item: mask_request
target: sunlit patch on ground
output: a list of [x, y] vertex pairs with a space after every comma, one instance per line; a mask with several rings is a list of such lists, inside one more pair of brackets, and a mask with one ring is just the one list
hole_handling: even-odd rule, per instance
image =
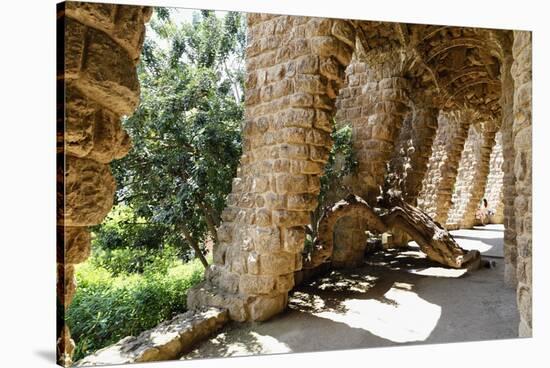
[[[503, 263], [497, 256], [495, 268], [467, 272], [443, 267], [431, 261], [412, 244], [409, 249], [391, 249], [378, 252], [369, 256], [364, 267], [348, 270], [333, 270], [318, 278], [296, 288], [289, 296], [289, 309], [284, 313], [264, 323], [233, 324], [221, 334], [206, 342], [189, 354], [186, 358], [217, 357], [242, 355], [316, 351], [415, 344], [485, 340], [517, 337], [518, 315], [514, 290], [506, 287], [503, 280]], [[482, 251], [484, 242], [494, 241], [495, 245], [492, 250], [501, 248], [503, 233], [491, 227], [480, 230], [460, 230], [455, 238], [462, 247], [468, 239], [472, 248]]]
[[362, 300], [358, 299], [351, 299], [343, 301], [347, 311], [346, 315], [332, 312], [322, 312], [316, 315], [335, 321], [344, 323], [351, 327], [363, 329], [375, 335], [388, 340], [399, 343], [425, 340], [430, 334], [437, 323], [441, 314], [441, 307], [422, 299], [414, 292], [394, 284], [392, 288], [384, 294], [385, 299], [394, 303], [383, 302], [375, 299]]

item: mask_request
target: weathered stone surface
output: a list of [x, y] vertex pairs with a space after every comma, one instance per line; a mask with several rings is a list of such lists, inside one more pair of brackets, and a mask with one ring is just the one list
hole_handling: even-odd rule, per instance
[[63, 366], [71, 366], [73, 362], [72, 359], [75, 347], [75, 343], [71, 338], [69, 327], [65, 324], [62, 328], [60, 334], [57, 339], [56, 346], [57, 344], [57, 362]]
[[420, 209], [424, 211], [438, 222], [444, 224], [447, 222], [448, 212], [452, 204], [452, 195], [458, 172], [458, 169], [464, 146], [468, 133], [469, 125], [472, 120], [472, 114], [468, 111], [454, 111], [450, 113], [440, 114], [438, 121], [438, 129], [433, 143], [434, 148], [428, 164], [428, 170], [422, 183], [422, 189], [418, 196], [418, 205]]
[[[120, 121], [121, 115], [130, 115], [137, 106], [139, 98], [139, 83], [137, 78], [136, 67], [144, 37], [145, 25], [153, 13], [150, 7], [88, 3], [83, 2], [68, 2], [58, 7], [58, 21], [60, 37], [64, 37], [64, 58], [58, 62], [58, 81], [64, 83], [65, 99], [57, 102], [63, 111], [65, 120], [58, 123], [58, 154], [64, 154], [64, 167], [58, 167], [57, 262], [57, 283], [58, 303], [68, 308], [75, 292], [74, 264], [82, 262], [90, 255], [90, 235], [87, 226], [99, 224], [112, 207], [115, 183], [107, 163], [126, 155], [131, 146], [129, 136], [122, 128]], [[58, 336], [57, 362], [65, 366], [71, 365], [74, 346], [67, 325]]]
[[137, 106], [139, 99], [139, 84], [134, 64], [127, 52], [104, 33], [88, 27], [67, 17], [65, 29], [65, 79], [73, 84], [88, 97], [101, 104], [110, 110], [120, 115], [130, 115]]
[[204, 308], [200, 310], [186, 312], [160, 324], [152, 329], [145, 331], [136, 337], [131, 336], [126, 337], [115, 344], [97, 351], [97, 352], [75, 363], [77, 367], [147, 362], [169, 360], [178, 358], [189, 351], [197, 343], [207, 338], [216, 332], [227, 323], [229, 318], [227, 310], [218, 308]]
[[253, 321], [264, 321], [272, 317], [277, 314], [281, 313], [286, 307], [288, 299], [286, 292], [275, 296], [267, 297], [269, 296], [261, 296], [257, 297], [250, 305], [250, 319]]
[[461, 159], [459, 163], [458, 172], [451, 201], [453, 204], [449, 212], [447, 220], [447, 226], [454, 228], [471, 228], [476, 223], [475, 214], [480, 205], [486, 187], [490, 166], [490, 155], [495, 142], [495, 130], [484, 126], [470, 125], [468, 137], [463, 150]]
[[67, 2], [65, 9], [67, 16], [77, 20], [81, 23], [109, 34], [111, 38], [126, 50], [135, 63], [138, 61], [144, 37], [145, 29], [144, 23], [149, 20], [152, 13], [152, 8], [147, 7], [81, 2]]
[[87, 98], [81, 93], [73, 87], [69, 86], [66, 90], [66, 117], [65, 148], [68, 155], [79, 157], [85, 157], [103, 163], [108, 163], [115, 159], [123, 158], [128, 152], [131, 147], [130, 139], [127, 133], [122, 128], [119, 117], [103, 108], [98, 104]]
[[76, 264], [83, 262], [89, 257], [91, 250], [91, 239], [90, 232], [87, 227], [69, 227], [57, 226], [57, 263]]
[[115, 191], [115, 182], [111, 174], [109, 166], [92, 160], [75, 158], [69, 156], [66, 161], [65, 176], [65, 207], [59, 209], [60, 225], [71, 226], [89, 226], [99, 224], [110, 210], [113, 204], [113, 198]]
[[514, 61], [511, 70], [514, 81], [514, 91], [513, 114], [514, 118], [513, 129], [515, 158], [514, 163], [514, 169], [516, 196], [514, 200], [516, 241], [517, 247], [517, 283], [518, 307], [520, 314], [520, 324], [519, 328], [520, 336], [532, 336], [531, 268], [532, 258], [531, 250], [532, 244], [531, 224], [532, 220], [532, 159], [531, 100], [532, 96], [531, 83], [532, 78], [531, 71], [531, 32], [523, 31], [514, 31], [513, 55]]
[[57, 263], [57, 294], [58, 302], [62, 304], [66, 309], [70, 304], [76, 291], [76, 279], [74, 275], [74, 265], [70, 264]]

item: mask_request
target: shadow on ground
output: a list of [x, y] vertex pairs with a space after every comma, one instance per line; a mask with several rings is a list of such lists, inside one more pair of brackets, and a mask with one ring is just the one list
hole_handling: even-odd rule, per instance
[[[264, 323], [230, 324], [217, 336], [203, 343], [181, 359], [318, 351], [417, 344], [474, 341], [517, 337], [518, 316], [514, 289], [507, 288], [503, 281], [503, 263], [499, 260], [493, 269], [482, 269], [469, 273], [457, 273], [429, 260], [413, 246], [405, 249], [380, 251], [369, 256], [363, 267], [349, 270], [333, 270], [312, 281], [293, 290], [289, 297], [289, 306], [286, 312]], [[464, 240], [460, 234], [454, 238], [460, 243]], [[485, 242], [487, 234], [475, 239]], [[502, 238], [497, 238], [491, 242], [502, 242]]]

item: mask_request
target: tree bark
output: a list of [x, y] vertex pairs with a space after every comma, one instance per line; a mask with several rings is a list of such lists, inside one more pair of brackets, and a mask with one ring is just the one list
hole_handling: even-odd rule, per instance
[[198, 257], [205, 268], [205, 269], [209, 266], [207, 261], [200, 249], [199, 245], [197, 241], [194, 237], [192, 237], [190, 232], [188, 228], [183, 224], [180, 224], [180, 228], [185, 238], [193, 249], [197, 257]]

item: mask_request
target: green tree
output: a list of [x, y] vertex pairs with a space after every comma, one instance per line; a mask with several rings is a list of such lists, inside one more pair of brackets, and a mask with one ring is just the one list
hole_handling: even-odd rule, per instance
[[[122, 122], [133, 142], [133, 149], [126, 157], [113, 163], [112, 167], [118, 183], [117, 200], [130, 206], [136, 215], [148, 224], [161, 225], [173, 237], [180, 237], [183, 243], [191, 246], [206, 268], [207, 262], [199, 247], [209, 237], [217, 243], [217, 228], [241, 153], [240, 133], [243, 117], [243, 91], [245, 27], [244, 16], [231, 12], [221, 17], [210, 11], [195, 12], [191, 22], [177, 24], [171, 19], [173, 10], [157, 8], [144, 43], [141, 62], [138, 71], [141, 88], [141, 102], [135, 113]], [[159, 226], [152, 226], [157, 232]]]

